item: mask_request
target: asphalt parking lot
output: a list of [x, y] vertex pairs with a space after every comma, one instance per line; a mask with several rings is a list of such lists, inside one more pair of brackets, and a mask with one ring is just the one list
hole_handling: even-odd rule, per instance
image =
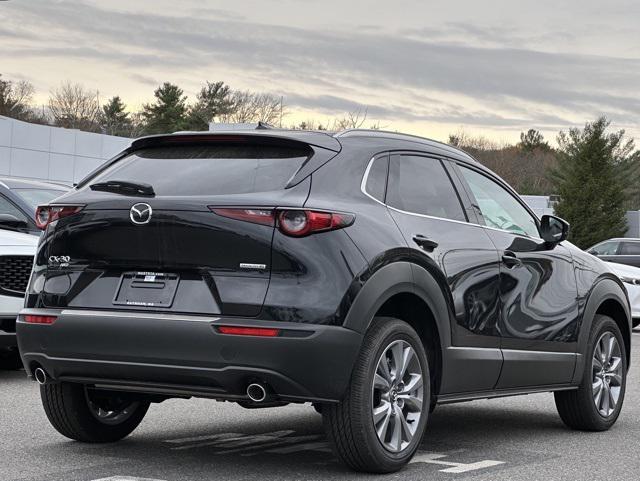
[[[369, 479], [373, 476], [358, 475], [343, 468], [331, 454], [322, 431], [321, 417], [308, 405], [259, 410], [247, 410], [233, 404], [204, 400], [172, 400], [152, 407], [142, 425], [127, 440], [111, 445], [84, 445], [66, 440], [51, 428], [41, 407], [37, 384], [27, 381], [23, 372], [0, 372], [0, 481], [22, 480], [39, 481], [221, 480], [284, 480]], [[546, 394], [468, 403], [438, 407], [432, 416], [421, 449], [410, 465], [404, 471], [378, 479], [429, 480], [636, 480], [640, 478], [640, 406], [640, 331], [633, 334], [635, 346], [625, 404], [618, 422], [611, 431], [603, 433], [583, 433], [566, 430], [556, 412], [552, 395]]]

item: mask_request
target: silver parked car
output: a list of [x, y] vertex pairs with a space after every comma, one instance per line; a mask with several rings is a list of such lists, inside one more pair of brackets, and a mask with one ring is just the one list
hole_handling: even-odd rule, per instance
[[600, 258], [605, 261], [613, 263], [629, 265], [630, 266], [640, 267], [640, 239], [632, 238], [613, 238], [597, 244], [588, 249], [587, 252]]

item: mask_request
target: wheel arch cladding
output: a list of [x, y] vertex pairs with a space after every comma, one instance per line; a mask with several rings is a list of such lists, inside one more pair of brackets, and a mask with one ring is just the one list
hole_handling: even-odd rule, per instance
[[399, 261], [387, 265], [379, 269], [371, 276], [358, 294], [345, 319], [344, 326], [362, 333], [366, 331], [375, 317], [393, 317], [405, 321], [416, 330], [427, 351], [431, 367], [432, 381], [432, 395], [437, 395], [441, 381], [443, 350], [450, 342], [449, 308], [439, 285], [427, 270], [410, 262]]
[[631, 318], [627, 296], [622, 287], [613, 279], [605, 278], [597, 282], [591, 290], [586, 302], [583, 317], [583, 321], [579, 335], [578, 348], [578, 352], [584, 355], [588, 346], [588, 342], [592, 324], [595, 316], [598, 314], [605, 315], [612, 318], [620, 328], [624, 341], [628, 361], [631, 353]]

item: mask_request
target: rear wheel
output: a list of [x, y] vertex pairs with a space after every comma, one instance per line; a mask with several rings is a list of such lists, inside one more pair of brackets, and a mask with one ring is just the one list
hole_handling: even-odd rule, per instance
[[555, 400], [558, 411], [564, 423], [572, 429], [592, 431], [603, 431], [608, 429], [616, 422], [622, 407], [626, 387], [627, 361], [623, 338], [618, 326], [610, 317], [598, 315], [594, 320], [590, 336], [589, 347], [585, 363], [582, 382], [577, 390], [571, 391], [555, 392]]
[[117, 441], [127, 436], [140, 424], [148, 409], [150, 403], [132, 400], [124, 393], [107, 393], [91, 389], [79, 384], [62, 382], [44, 385], [40, 387], [43, 406], [50, 422], [57, 431], [68, 438], [87, 443], [105, 443]]
[[376, 318], [366, 335], [352, 377], [350, 386], [341, 404], [323, 404], [322, 411], [326, 431], [336, 454], [345, 464], [355, 470], [377, 473], [387, 473], [397, 471], [407, 464], [417, 449], [424, 433], [429, 410], [430, 394], [430, 382], [428, 361], [422, 342], [414, 330], [405, 322], [391, 318]]

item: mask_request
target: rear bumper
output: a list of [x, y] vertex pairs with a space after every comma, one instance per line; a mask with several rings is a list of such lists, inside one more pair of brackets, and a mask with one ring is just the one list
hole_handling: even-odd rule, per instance
[[7, 332], [0, 330], [0, 349], [14, 348], [17, 346], [16, 335], [15, 333]]
[[[110, 388], [182, 396], [197, 396], [236, 400], [246, 400], [246, 386], [252, 382], [265, 382], [275, 398], [285, 401], [339, 401], [347, 387], [362, 338], [360, 334], [342, 327], [259, 321], [248, 319], [188, 316], [112, 311], [58, 310], [24, 309], [17, 322], [18, 342], [25, 367], [30, 375], [36, 365], [42, 366], [53, 380], [86, 383]], [[215, 329], [216, 325], [275, 327], [281, 330], [279, 337], [268, 338], [219, 334]], [[21, 317], [28, 313], [58, 316], [53, 325], [26, 324]]]

